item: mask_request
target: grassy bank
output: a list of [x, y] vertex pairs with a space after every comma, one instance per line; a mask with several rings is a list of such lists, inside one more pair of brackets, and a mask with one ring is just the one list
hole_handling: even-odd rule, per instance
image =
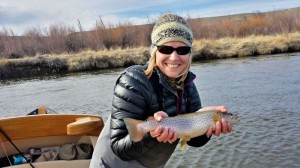
[[213, 59], [225, 58], [240, 57], [252, 56], [261, 55], [265, 55], [281, 53], [285, 53], [296, 52], [300, 51], [300, 32], [296, 32], [294, 33], [289, 33], [281, 34], [266, 36], [249, 36], [245, 38], [224, 38], [216, 40], [212, 40], [208, 39], [203, 40], [195, 41], [194, 46], [194, 60]]
[[[34, 57], [28, 57], [17, 59], [0, 59], [0, 79], [6, 79], [28, 77], [42, 75], [52, 75], [62, 73], [76, 72], [103, 69], [107, 69], [125, 67], [135, 64], [144, 64], [149, 58], [149, 50], [146, 46], [139, 48], [93, 51], [84, 51], [79, 53], [73, 54], [47, 55], [38, 55]], [[289, 33], [270, 36], [250, 36], [243, 38], [224, 38], [216, 40], [208, 39], [196, 40], [193, 47], [194, 61], [198, 61], [210, 59], [214, 59], [251, 56], [292, 52], [296, 52], [300, 51], [300, 32], [296, 32], [294, 33]]]

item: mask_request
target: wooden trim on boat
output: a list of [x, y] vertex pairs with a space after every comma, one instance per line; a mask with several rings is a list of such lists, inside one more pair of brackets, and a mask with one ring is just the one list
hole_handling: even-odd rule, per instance
[[[94, 115], [76, 114], [39, 114], [41, 115], [36, 115], [22, 116], [7, 118], [0, 119], [0, 127], [8, 136], [11, 140], [24, 139], [38, 137], [52, 136], [67, 135], [83, 135], [98, 136], [102, 130], [104, 126], [103, 119], [99, 116]], [[0, 141], [7, 141], [7, 139], [0, 133]]]
[[67, 125], [67, 134], [70, 135], [80, 135], [84, 134], [89, 135], [99, 135], [99, 127], [100, 129], [103, 125], [103, 123], [99, 117], [80, 117], [82, 118], [78, 118], [74, 119], [77, 121], [71, 123]]

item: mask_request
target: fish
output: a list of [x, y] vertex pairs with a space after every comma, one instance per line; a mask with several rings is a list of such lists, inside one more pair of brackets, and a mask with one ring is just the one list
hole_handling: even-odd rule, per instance
[[178, 136], [181, 140], [180, 145], [181, 143], [181, 151], [185, 148], [187, 142], [192, 138], [203, 135], [207, 132], [208, 128], [211, 127], [215, 130], [215, 123], [223, 118], [228, 122], [232, 124], [237, 124], [239, 121], [238, 116], [231, 113], [223, 113], [217, 110], [213, 109], [202, 108], [195, 112], [186, 114], [178, 115], [173, 117], [169, 117], [163, 118], [163, 120], [158, 122], [153, 118], [146, 121], [129, 118], [125, 118], [123, 119], [126, 125], [131, 141], [136, 142], [141, 141], [144, 136], [149, 132], [154, 130], [160, 126], [170, 128], [175, 132], [176, 132]]

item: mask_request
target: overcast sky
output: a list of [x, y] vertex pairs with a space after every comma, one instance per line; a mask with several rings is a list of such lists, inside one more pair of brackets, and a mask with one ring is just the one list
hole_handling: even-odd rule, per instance
[[135, 24], [143, 24], [156, 19], [160, 14], [167, 13], [174, 13], [183, 16], [189, 15], [193, 18], [198, 18], [229, 15], [240, 13], [262, 12], [296, 7], [300, 7], [300, 0], [180, 0], [98, 0], [22, 0], [0, 0], [0, 30], [4, 27], [7, 29], [11, 29], [16, 35], [22, 35], [27, 29], [34, 28], [47, 28], [51, 25], [56, 24], [63, 24], [73, 26], [77, 28], [77, 21], [79, 19], [84, 30], [89, 30], [94, 27], [97, 19], [98, 20], [100, 15], [105, 24], [115, 24], [121, 22], [126, 22], [130, 21]]

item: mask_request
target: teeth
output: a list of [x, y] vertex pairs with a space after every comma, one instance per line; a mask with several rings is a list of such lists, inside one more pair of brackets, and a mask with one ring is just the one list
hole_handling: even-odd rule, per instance
[[178, 67], [178, 64], [167, 64], [167, 66], [175, 68], [176, 67]]

